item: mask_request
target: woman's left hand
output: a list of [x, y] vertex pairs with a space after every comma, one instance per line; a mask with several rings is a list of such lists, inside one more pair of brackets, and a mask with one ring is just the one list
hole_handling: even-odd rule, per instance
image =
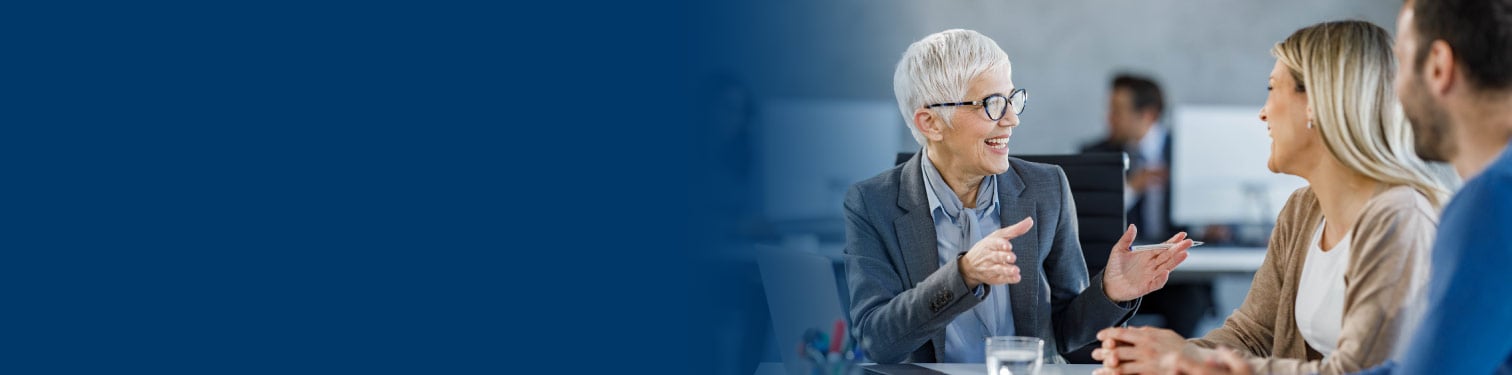
[[1167, 249], [1136, 252], [1131, 251], [1132, 242], [1138, 229], [1131, 224], [1120, 240], [1111, 251], [1103, 276], [1103, 288], [1107, 297], [1116, 302], [1125, 302], [1138, 298], [1163, 287], [1169, 279], [1170, 272], [1189, 256], [1187, 251], [1192, 245], [1192, 241], [1186, 239], [1186, 232], [1180, 232], [1164, 243], [1174, 245]]

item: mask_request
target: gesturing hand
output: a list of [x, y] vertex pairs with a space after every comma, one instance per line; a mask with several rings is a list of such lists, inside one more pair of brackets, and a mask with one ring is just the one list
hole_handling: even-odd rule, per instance
[[968, 288], [973, 289], [982, 284], [997, 285], [1016, 283], [1021, 280], [1020, 271], [1014, 263], [1016, 258], [1012, 251], [1010, 240], [1026, 233], [1033, 225], [1033, 218], [1027, 218], [1015, 224], [995, 231], [975, 244], [959, 261], [960, 272]]
[[1186, 239], [1186, 232], [1178, 233], [1166, 242], [1174, 245], [1167, 249], [1137, 252], [1132, 252], [1130, 249], [1137, 230], [1136, 226], [1130, 225], [1120, 240], [1113, 248], [1104, 271], [1103, 287], [1108, 298], [1116, 302], [1123, 302], [1133, 300], [1163, 287], [1168, 280], [1170, 272], [1189, 256], [1187, 251], [1192, 245], [1192, 241]]

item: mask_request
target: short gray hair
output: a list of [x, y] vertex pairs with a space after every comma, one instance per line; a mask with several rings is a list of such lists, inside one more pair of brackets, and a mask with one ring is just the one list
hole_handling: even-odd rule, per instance
[[[901, 58], [896, 68], [894, 78], [894, 90], [900, 111], [905, 119], [904, 123], [921, 147], [927, 142], [915, 125], [913, 115], [916, 110], [929, 104], [963, 101], [971, 81], [984, 73], [1000, 71], [1004, 74], [1011, 74], [1011, 63], [1007, 54], [990, 38], [974, 30], [952, 29], [929, 35], [910, 45]], [[949, 127], [952, 111], [938, 111]]]

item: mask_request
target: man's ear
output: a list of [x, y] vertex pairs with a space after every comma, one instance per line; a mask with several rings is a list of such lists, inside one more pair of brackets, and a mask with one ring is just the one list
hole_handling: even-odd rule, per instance
[[1454, 86], [1457, 73], [1454, 52], [1445, 40], [1434, 40], [1428, 47], [1427, 55], [1423, 67], [1424, 78], [1430, 92], [1438, 97], [1447, 94]]
[[1153, 127], [1159, 119], [1159, 112], [1153, 109], [1145, 110], [1146, 111], [1141, 112], [1141, 120], [1147, 129], [1148, 128]]
[[924, 108], [918, 108], [913, 115], [913, 126], [927, 139], [931, 141], [939, 141], [943, 140], [943, 119], [939, 118], [934, 111]]

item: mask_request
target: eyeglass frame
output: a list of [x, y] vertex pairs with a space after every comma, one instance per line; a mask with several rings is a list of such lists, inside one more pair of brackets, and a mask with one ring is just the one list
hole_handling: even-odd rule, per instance
[[[996, 93], [989, 95], [978, 101], [943, 103], [932, 104], [925, 106], [925, 108], [948, 107], [974, 105], [979, 105], [983, 107], [983, 111], [991, 121], [999, 121], [1006, 116], [1007, 110], [1013, 106], [1011, 99], [1015, 96], [1022, 94], [1024, 102], [1023, 107], [1015, 111], [1015, 115], [1021, 115], [1027, 107], [1027, 90], [1023, 88], [1018, 88], [1013, 90], [1006, 96], [1000, 93]], [[1005, 106], [1001, 113], [995, 118], [985, 105], [987, 101], [994, 97], [1002, 97], [1005, 101]]]

